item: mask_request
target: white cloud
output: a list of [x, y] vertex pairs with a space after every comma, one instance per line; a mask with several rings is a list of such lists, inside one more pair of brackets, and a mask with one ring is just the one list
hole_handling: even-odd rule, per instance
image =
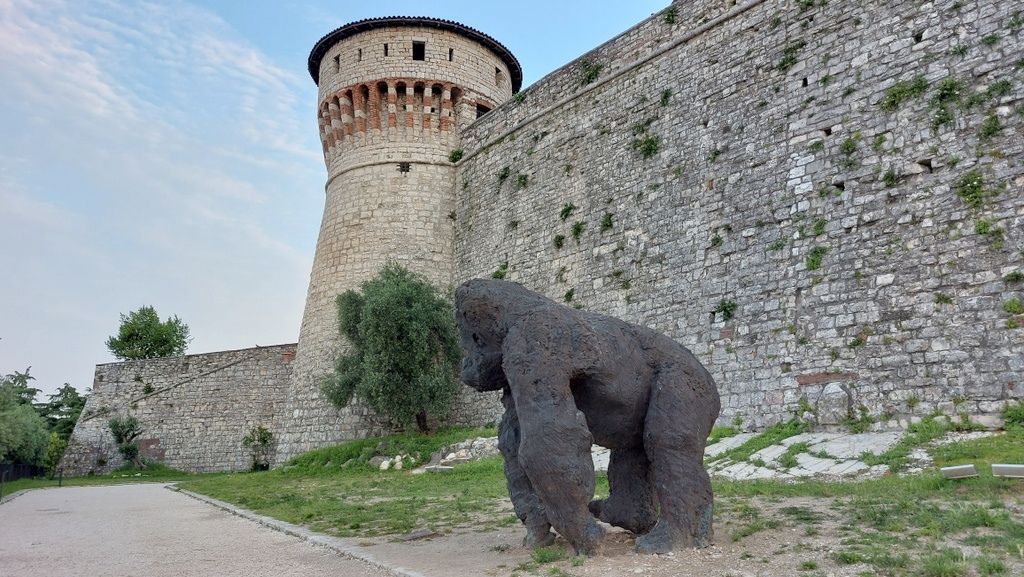
[[108, 0], [0, 0], [0, 134], [0, 264], [7, 273], [0, 278], [0, 374], [33, 365], [37, 386], [51, 391], [67, 380], [80, 389], [91, 385], [92, 365], [110, 360], [101, 343], [116, 330], [118, 315], [151, 303], [163, 316], [178, 315], [193, 328], [193, 353], [295, 340], [297, 334], [322, 200], [323, 170], [315, 126], [309, 119], [310, 84], [299, 71], [287, 71], [242, 39], [216, 15], [184, 2], [124, 2]]

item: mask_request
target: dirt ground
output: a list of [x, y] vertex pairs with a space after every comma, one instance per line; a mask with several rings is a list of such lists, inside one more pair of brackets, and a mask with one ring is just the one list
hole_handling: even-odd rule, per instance
[[[642, 575], [652, 577], [695, 575], [710, 577], [849, 577], [882, 574], [866, 563], [840, 564], [836, 559], [838, 552], [848, 548], [841, 542], [852, 537], [840, 528], [851, 519], [833, 509], [832, 499], [790, 498], [767, 501], [756, 499], [718, 500], [715, 505], [725, 510], [716, 516], [714, 546], [705, 549], [681, 551], [666, 555], [638, 555], [633, 551], [635, 539], [631, 534], [608, 526], [609, 534], [599, 554], [595, 557], [574, 560], [570, 557], [551, 563], [538, 563], [531, 557], [532, 551], [521, 545], [525, 530], [518, 525], [491, 532], [457, 531], [429, 539], [405, 542], [387, 538], [351, 540], [372, 555], [389, 563], [429, 577], [449, 575], [498, 577], [539, 575], [612, 577]], [[776, 521], [774, 528], [765, 528], [746, 536], [751, 527], [750, 508], [757, 509], [761, 521]], [[1006, 575], [1024, 575], [1024, 560], [1009, 560]], [[903, 571], [915, 575], [915, 550], [908, 550], [912, 561]], [[969, 562], [964, 576], [979, 574]], [[979, 553], [961, 545], [970, 556]], [[793, 510], [803, 512], [797, 518], [792, 515]], [[560, 538], [556, 545], [567, 546]]]

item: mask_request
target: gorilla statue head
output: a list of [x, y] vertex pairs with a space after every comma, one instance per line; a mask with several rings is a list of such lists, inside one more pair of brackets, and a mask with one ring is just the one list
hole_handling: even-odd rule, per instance
[[462, 347], [465, 352], [462, 369], [462, 382], [479, 391], [491, 391], [503, 389], [507, 384], [502, 367], [502, 345], [506, 331], [502, 330], [502, 313], [499, 302], [492, 298], [483, 284], [470, 281], [457, 288], [455, 297], [457, 314], [456, 319]]

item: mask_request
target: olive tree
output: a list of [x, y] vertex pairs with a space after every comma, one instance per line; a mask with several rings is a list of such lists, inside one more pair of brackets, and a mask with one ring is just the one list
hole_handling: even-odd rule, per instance
[[414, 421], [421, 431], [428, 432], [427, 415], [444, 418], [449, 411], [459, 385], [457, 373], [462, 354], [455, 326], [453, 305], [432, 284], [399, 265], [389, 262], [375, 278], [362, 283], [362, 294], [349, 290], [337, 297], [339, 330], [352, 347], [338, 358], [335, 370], [323, 383], [323, 393], [338, 408], [345, 407], [355, 394], [377, 412], [388, 417], [398, 425], [407, 426]]

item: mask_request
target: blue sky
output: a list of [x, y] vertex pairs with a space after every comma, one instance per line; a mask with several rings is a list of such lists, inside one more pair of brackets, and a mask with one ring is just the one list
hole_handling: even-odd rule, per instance
[[447, 2], [425, 11], [423, 1], [240, 1], [0, 0], [0, 375], [32, 368], [36, 386], [49, 394], [67, 381], [81, 391], [91, 386], [95, 364], [114, 361], [102, 343], [118, 329], [119, 315], [152, 304], [162, 317], [177, 315], [190, 326], [193, 337], [189, 354], [293, 342], [297, 337], [323, 203], [325, 171], [317, 135], [316, 89], [306, 70], [307, 54], [317, 40], [338, 26], [364, 18], [398, 15], [451, 19], [478, 29], [506, 45], [520, 61], [528, 85], [668, 5], [668, 0], [590, 1]]

